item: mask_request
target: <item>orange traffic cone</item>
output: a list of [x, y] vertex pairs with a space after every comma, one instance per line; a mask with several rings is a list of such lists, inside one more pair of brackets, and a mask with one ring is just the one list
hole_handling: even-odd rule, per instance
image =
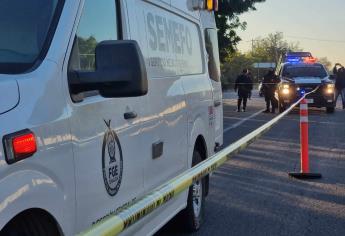
[[292, 177], [300, 179], [317, 179], [322, 177], [322, 175], [320, 174], [314, 173], [310, 173], [309, 162], [309, 139], [308, 135], [309, 130], [308, 113], [308, 104], [306, 99], [303, 99], [300, 104], [300, 128], [301, 150], [301, 172], [297, 173], [289, 173], [289, 176]]

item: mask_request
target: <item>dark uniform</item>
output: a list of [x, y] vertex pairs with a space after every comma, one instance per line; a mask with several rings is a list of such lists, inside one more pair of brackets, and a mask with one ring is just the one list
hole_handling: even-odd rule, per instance
[[238, 110], [236, 111], [240, 112], [242, 103], [243, 101], [243, 111], [246, 111], [247, 101], [251, 94], [251, 92], [253, 88], [253, 84], [252, 80], [247, 72], [243, 72], [236, 80], [235, 87], [235, 91], [239, 92], [238, 93]]
[[[339, 95], [340, 95], [342, 99], [343, 110], [344, 108], [345, 110], [345, 68], [339, 64], [336, 64], [336, 65], [333, 70], [333, 72], [336, 77], [336, 81], [335, 85], [337, 93], [336, 96], [336, 101]], [[337, 65], [339, 65], [341, 66], [338, 70]]]
[[264, 79], [262, 85], [263, 93], [265, 97], [266, 105], [266, 111], [264, 112], [270, 112], [270, 105], [272, 108], [271, 112], [274, 113], [275, 113], [275, 108], [279, 105], [276, 103], [278, 103], [275, 97], [275, 92], [277, 88], [277, 86], [280, 82], [280, 79], [275, 75], [273, 70], [270, 70], [264, 77]]

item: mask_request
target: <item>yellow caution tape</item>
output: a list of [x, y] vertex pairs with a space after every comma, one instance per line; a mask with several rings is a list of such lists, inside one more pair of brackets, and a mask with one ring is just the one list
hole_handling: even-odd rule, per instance
[[237, 141], [208, 159], [202, 162], [161, 186], [156, 189], [149, 194], [133, 203], [134, 204], [121, 211], [116, 215], [108, 217], [81, 233], [82, 236], [110, 236], [117, 235], [164, 204], [168, 202], [185, 190], [187, 189], [196, 181], [215, 171], [220, 166], [226, 162], [229, 158], [244, 149], [267, 131], [280, 120], [284, 117], [305, 98], [308, 93], [284, 112], [256, 130]]

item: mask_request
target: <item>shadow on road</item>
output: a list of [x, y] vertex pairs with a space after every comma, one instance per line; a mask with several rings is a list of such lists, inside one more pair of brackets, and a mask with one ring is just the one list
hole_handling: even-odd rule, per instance
[[[244, 151], [234, 157], [215, 172], [210, 181], [211, 191], [207, 201], [205, 222], [201, 230], [191, 235], [307, 235], [345, 235], [345, 112], [339, 109], [333, 114], [327, 114], [324, 109], [310, 108], [309, 113], [310, 128], [309, 133], [311, 170], [323, 174], [323, 179], [314, 181], [300, 181], [288, 177], [288, 172], [299, 171], [300, 160], [299, 129], [299, 110], [295, 109], [269, 132], [263, 137], [251, 145]], [[184, 235], [180, 225], [184, 222], [171, 221], [168, 225], [161, 230], [157, 235]], [[235, 140], [237, 135], [244, 135], [240, 131], [253, 129], [261, 124], [249, 121], [238, 129], [225, 134], [225, 140]], [[272, 115], [263, 115], [255, 119], [263, 121]], [[229, 116], [235, 113], [227, 112]]]

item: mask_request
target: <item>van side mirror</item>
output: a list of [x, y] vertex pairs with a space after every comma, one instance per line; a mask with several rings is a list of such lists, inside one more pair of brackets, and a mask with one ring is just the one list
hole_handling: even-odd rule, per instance
[[98, 90], [101, 96], [108, 98], [131, 97], [136, 97], [146, 95], [148, 90], [147, 72], [146, 71], [144, 59], [138, 44], [136, 41], [130, 40], [115, 41], [115, 40], [101, 41], [96, 47], [95, 52], [95, 57], [96, 71], [69, 71], [69, 80], [70, 88], [74, 94], [90, 91]]

